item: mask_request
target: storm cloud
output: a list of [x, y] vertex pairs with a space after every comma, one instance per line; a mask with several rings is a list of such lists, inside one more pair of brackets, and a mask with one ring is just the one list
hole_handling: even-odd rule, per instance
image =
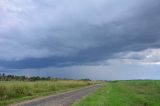
[[[77, 65], [86, 65], [98, 62], [124, 57], [116, 54], [127, 55], [124, 53], [133, 52], [140, 52], [149, 49], [156, 49], [160, 47], [160, 1], [156, 0], [87, 0], [80, 0], [82, 1], [72, 0], [68, 1], [62, 0], [37, 0], [26, 0], [22, 2], [21, 0], [1, 0], [0, 3], [0, 67], [14, 69], [36, 68], [55, 67], [61, 67]], [[135, 59], [132, 55], [131, 57]]]

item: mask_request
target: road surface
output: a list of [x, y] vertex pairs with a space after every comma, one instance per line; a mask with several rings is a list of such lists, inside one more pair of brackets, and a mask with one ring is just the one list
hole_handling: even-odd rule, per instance
[[37, 99], [32, 100], [25, 102], [20, 103], [12, 105], [9, 106], [69, 106], [74, 102], [77, 100], [78, 100], [92, 92], [93, 92], [97, 89], [101, 87], [101, 85], [99, 84], [92, 86], [79, 89], [63, 93], [56, 95], [44, 97]]

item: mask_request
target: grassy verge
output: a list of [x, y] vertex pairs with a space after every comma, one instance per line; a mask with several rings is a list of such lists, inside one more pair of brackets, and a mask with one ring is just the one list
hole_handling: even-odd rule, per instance
[[33, 82], [27, 81], [1, 81], [0, 84], [0, 106], [4, 106], [9, 104], [24, 100], [32, 99], [37, 97], [44, 96], [52, 94], [59, 92], [69, 91], [67, 90], [69, 90], [78, 88], [92, 84], [92, 82], [90, 81], [83, 81], [65, 80], [62, 80], [58, 81], [37, 81]]
[[118, 81], [106, 83], [103, 88], [102, 88], [98, 90], [94, 93], [86, 97], [80, 101], [72, 105], [75, 106], [160, 106], [160, 81], [151, 81], [147, 80], [149, 81]]

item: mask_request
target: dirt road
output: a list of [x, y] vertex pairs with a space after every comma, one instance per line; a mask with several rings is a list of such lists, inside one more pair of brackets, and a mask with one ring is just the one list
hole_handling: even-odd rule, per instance
[[93, 86], [83, 88], [76, 90], [74, 90], [69, 92], [63, 93], [57, 95], [49, 96], [33, 100], [32, 100], [25, 102], [17, 104], [11, 105], [9, 106], [70, 106], [74, 101], [78, 100], [92, 92], [101, 87], [101, 86], [102, 85], [98, 84]]

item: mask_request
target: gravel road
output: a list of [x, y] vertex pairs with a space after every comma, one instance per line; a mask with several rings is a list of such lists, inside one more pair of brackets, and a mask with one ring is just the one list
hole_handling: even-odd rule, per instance
[[77, 100], [78, 100], [92, 92], [93, 92], [97, 89], [101, 87], [101, 85], [99, 84], [92, 86], [79, 89], [63, 93], [51, 96], [44, 97], [37, 99], [32, 100], [20, 103], [12, 105], [9, 106], [69, 106], [74, 102]]

